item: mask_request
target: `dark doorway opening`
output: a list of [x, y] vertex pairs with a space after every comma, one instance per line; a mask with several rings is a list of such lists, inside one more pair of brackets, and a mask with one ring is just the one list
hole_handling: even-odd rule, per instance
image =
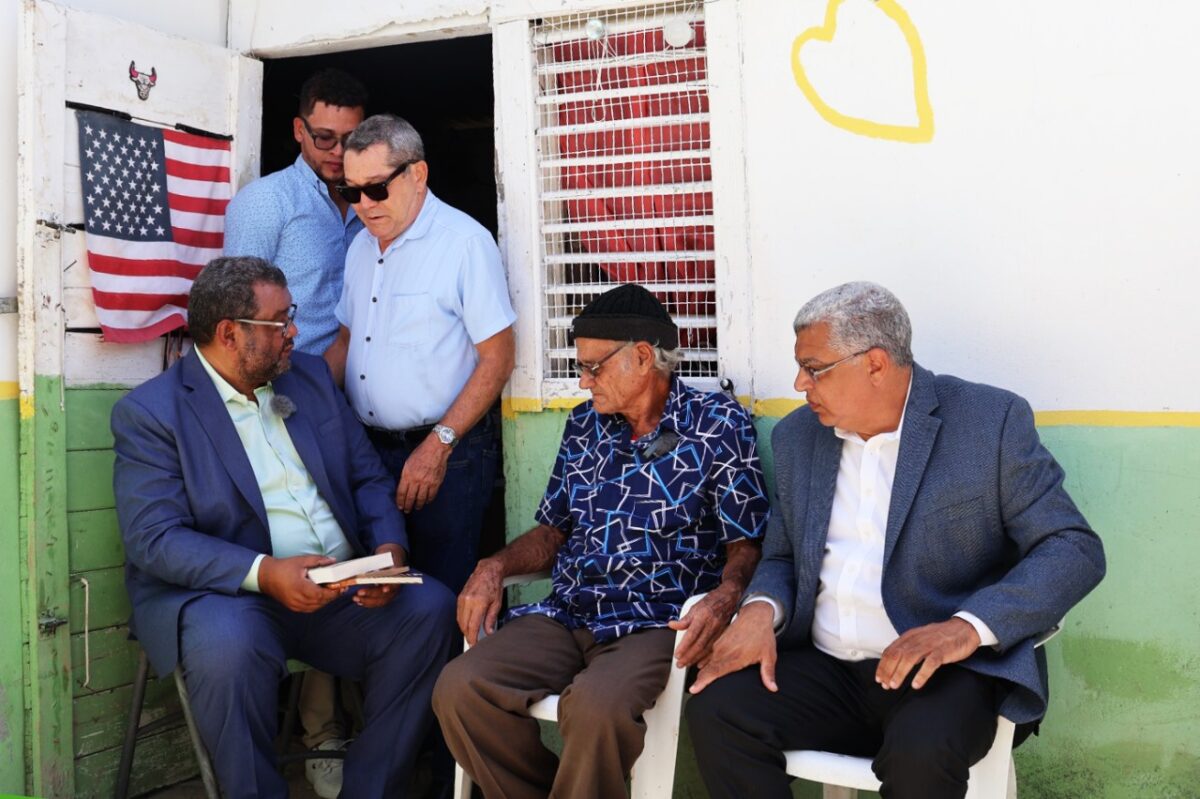
[[[407, 119], [423, 137], [429, 169], [429, 187], [440, 199], [472, 216], [496, 237], [497, 233], [497, 194], [495, 176], [494, 104], [491, 36], [482, 35], [264, 61], [262, 140], [262, 175], [290, 166], [300, 152], [292, 136], [292, 121], [297, 112], [299, 90], [304, 81], [317, 70], [328, 67], [342, 68], [363, 82], [371, 95], [365, 114], [392, 113]], [[496, 552], [505, 542], [503, 476], [497, 482], [485, 521], [480, 548], [480, 557]]]
[[262, 164], [263, 176], [292, 164], [299, 151], [291, 133], [301, 83], [319, 68], [336, 67], [349, 72], [365, 84], [371, 96], [365, 113], [392, 113], [407, 119], [423, 137], [430, 169], [429, 186], [443, 200], [472, 216], [494, 234], [497, 230], [493, 119], [494, 108], [491, 37], [485, 35], [264, 61]]

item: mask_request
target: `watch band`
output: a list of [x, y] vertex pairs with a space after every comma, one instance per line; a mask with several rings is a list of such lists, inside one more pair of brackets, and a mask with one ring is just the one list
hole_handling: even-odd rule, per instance
[[432, 431], [438, 438], [443, 443], [453, 448], [459, 441], [459, 436], [453, 429], [448, 426], [439, 423], [433, 426]]

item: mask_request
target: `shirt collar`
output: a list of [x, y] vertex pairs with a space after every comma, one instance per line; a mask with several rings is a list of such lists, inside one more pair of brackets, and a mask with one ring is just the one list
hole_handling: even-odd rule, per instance
[[[878, 434], [869, 440], [891, 441], [899, 439], [902, 432], [905, 417], [907, 410], [908, 401], [911, 394], [913, 379], [911, 373], [902, 411], [901, 418], [895, 430]], [[837, 437], [844, 440], [860, 443], [865, 443], [864, 439], [858, 434], [854, 432], [835, 427], [834, 432]]]
[[315, 189], [321, 199], [327, 203], [342, 219], [345, 225], [349, 225], [357, 216], [356, 211], [353, 205], [348, 206], [344, 217], [331, 196], [327, 185], [303, 158], [299, 155], [293, 165], [301, 181]]
[[[199, 347], [193, 347], [196, 355], [212, 381], [224, 404], [233, 403], [243, 405], [249, 405], [253, 404], [247, 397], [235, 388], [217, 372], [204, 356]], [[270, 397], [273, 396], [273, 388], [271, 382], [256, 389], [255, 393], [261, 402], [265, 400], [269, 402]]]
[[420, 211], [410, 226], [387, 248], [386, 253], [397, 247], [407, 240], [421, 238], [428, 233], [441, 202], [428, 188]]
[[679, 434], [688, 427], [687, 419], [688, 411], [687, 400], [690, 389], [673, 373], [670, 378], [670, 387], [668, 396], [658, 423], [653, 431], [638, 439], [636, 443], [632, 442], [632, 428], [626, 419], [620, 414], [597, 414], [606, 433], [618, 439], [618, 443], [628, 446], [644, 446], [657, 439], [664, 430], [670, 430]]

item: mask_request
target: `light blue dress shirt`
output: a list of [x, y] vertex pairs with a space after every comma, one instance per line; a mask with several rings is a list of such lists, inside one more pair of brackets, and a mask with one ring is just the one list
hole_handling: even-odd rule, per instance
[[336, 318], [351, 331], [345, 378], [346, 393], [360, 420], [369, 426], [402, 430], [439, 421], [458, 395], [479, 362], [475, 345], [511, 326], [516, 317], [509, 298], [506, 279], [497, 246], [488, 231], [468, 215], [445, 204], [428, 191], [419, 214], [407, 230], [381, 253], [378, 240], [365, 229], [354, 239], [347, 254], [345, 280]]
[[[284, 421], [270, 405], [275, 391], [270, 383], [255, 390], [256, 404], [227, 382], [212, 366], [197, 347], [195, 354], [212, 380], [234, 424], [256, 478], [266, 511], [273, 556], [280, 558], [306, 554], [328, 555], [340, 561], [350, 558], [354, 553], [327, 502], [323, 499], [293, 443]], [[259, 554], [241, 586], [246, 590], [258, 592], [258, 572], [264, 555]]]
[[335, 339], [339, 325], [334, 313], [341, 291], [346, 251], [350, 243], [364, 226], [351, 207], [344, 218], [329, 195], [326, 185], [302, 158], [298, 157], [293, 165], [251, 183], [238, 192], [227, 208], [225, 221], [224, 256], [256, 256], [270, 261], [285, 273], [293, 299], [297, 306], [295, 347], [303, 352], [321, 355]]

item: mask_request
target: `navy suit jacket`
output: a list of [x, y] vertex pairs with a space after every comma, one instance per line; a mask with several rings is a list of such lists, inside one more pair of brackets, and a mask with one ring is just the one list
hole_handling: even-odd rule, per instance
[[[115, 439], [114, 492], [126, 555], [126, 582], [133, 609], [132, 631], [141, 641], [157, 674], [169, 673], [178, 661], [179, 614], [185, 603], [206, 592], [237, 594], [258, 553], [272, 554], [266, 510], [251, 464], [223, 401], [195, 353], [191, 352], [162, 374], [139, 386], [115, 405], [110, 422]], [[403, 519], [394, 502], [395, 483], [384, 468], [321, 358], [293, 351], [290, 371], [273, 381], [274, 391], [291, 399], [297, 409], [284, 421], [296, 450], [356, 554], [368, 554], [383, 543], [396, 543], [407, 549]]]
[[[1033, 637], [1053, 627], [1105, 574], [1105, 561], [1101, 543], [1063, 488], [1063, 470], [1040, 442], [1029, 403], [1011, 392], [934, 374], [914, 364], [912, 384], [905, 412], [885, 537], [881, 593], [885, 609], [897, 632], [948, 619], [958, 611], [968, 611], [986, 623], [999, 639], [998, 648], [982, 647], [961, 665], [1008, 682], [1013, 689], [1003, 693], [999, 712], [1016, 723], [1035, 721], [1045, 714], [1048, 692], [1044, 653], [1034, 647]], [[843, 442], [806, 406], [783, 418], [772, 433], [778, 496], [764, 541], [764, 553], [747, 593], [763, 593], [782, 603], [785, 618], [778, 640], [781, 649], [810, 645], [815, 603]]]

